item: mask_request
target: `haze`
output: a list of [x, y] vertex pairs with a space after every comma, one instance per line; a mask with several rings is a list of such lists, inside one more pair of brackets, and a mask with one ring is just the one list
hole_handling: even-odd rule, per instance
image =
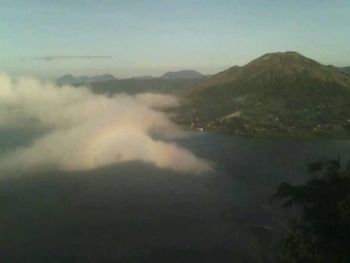
[[35, 129], [40, 134], [28, 145], [15, 147], [0, 155], [0, 169], [9, 172], [31, 171], [35, 169], [86, 170], [131, 161], [140, 161], [153, 164], [157, 167], [175, 170], [181, 172], [198, 173], [210, 171], [211, 167], [205, 160], [195, 157], [192, 153], [172, 142], [162, 141], [151, 136], [152, 132], [164, 134], [168, 137], [180, 135], [179, 128], [168, 119], [165, 114], [156, 110], [177, 106], [177, 99], [171, 96], [152, 94], [140, 94], [133, 97], [123, 94], [110, 97], [92, 94], [87, 88], [76, 88], [68, 86], [59, 87], [50, 83], [43, 83], [34, 79], [23, 78], [15, 80], [4, 74], [0, 76], [0, 131], [10, 130]]

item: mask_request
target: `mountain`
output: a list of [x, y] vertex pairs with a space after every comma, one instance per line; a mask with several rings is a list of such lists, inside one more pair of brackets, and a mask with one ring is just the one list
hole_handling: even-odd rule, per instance
[[235, 66], [212, 76], [195, 87], [183, 98], [184, 102], [183, 107], [179, 109], [176, 119], [179, 123], [202, 129], [213, 129], [239, 135], [283, 136], [296, 137], [307, 137], [324, 136], [341, 138], [350, 136], [350, 77], [336, 69], [319, 63], [296, 52], [267, 53], [242, 67]]
[[90, 83], [95, 82], [101, 82], [113, 80], [117, 79], [112, 75], [110, 74], [105, 74], [103, 75], [98, 75], [90, 77], [89, 81]]
[[160, 77], [162, 79], [198, 79], [203, 78], [206, 76], [198, 72], [193, 70], [180, 70], [182, 71], [178, 71], [172, 72], [173, 71], [167, 72]]
[[144, 75], [140, 76], [132, 77], [132, 79], [146, 79], [147, 80], [155, 78], [156, 77], [154, 77], [150, 75]]
[[350, 66], [346, 66], [348, 67], [339, 67], [337, 68], [339, 72], [344, 73], [350, 76]]
[[296, 52], [289, 51], [284, 53], [279, 52], [275, 53], [268, 53], [252, 61], [243, 67], [234, 66], [224, 71], [214, 75], [202, 84], [201, 87], [207, 87], [214, 86], [230, 82], [238, 81], [244, 79], [258, 79], [261, 81], [271, 81], [276, 78], [285, 79], [289, 77], [295, 77], [304, 72], [310, 74], [310, 77], [325, 80], [336, 80], [333, 78], [337, 78], [337, 81], [342, 81], [342, 76], [336, 73], [342, 73], [346, 72], [347, 68], [337, 68], [333, 67], [333, 69], [328, 66], [325, 66], [311, 59], [307, 58]]
[[95, 93], [112, 95], [116, 93], [125, 93], [130, 95], [149, 92], [154, 93], [177, 94], [184, 93], [191, 87], [196, 86], [208, 77], [202, 75], [202, 78], [164, 78], [148, 76], [149, 75], [135, 77], [124, 79], [117, 79], [112, 75], [108, 75], [108, 74], [89, 77], [85, 76], [75, 77], [69, 74], [67, 74], [56, 80], [56, 83], [60, 85], [73, 85], [77, 87], [88, 87]]
[[132, 95], [134, 94], [147, 92], [156, 93], [177, 94], [182, 93], [187, 90], [194, 86], [198, 85], [203, 79], [173, 79], [151, 78], [131, 78], [129, 79], [118, 79], [109, 81], [101, 82], [94, 82], [89, 85], [93, 92], [100, 94], [105, 94], [112, 95], [116, 93], [124, 93]]
[[102, 82], [106, 81], [115, 80], [116, 78], [112, 75], [108, 74], [92, 76], [90, 77], [86, 76], [82, 76], [74, 77], [73, 75], [69, 74], [67, 74], [57, 79], [56, 82], [61, 85], [75, 84], [86, 84], [96, 82]]

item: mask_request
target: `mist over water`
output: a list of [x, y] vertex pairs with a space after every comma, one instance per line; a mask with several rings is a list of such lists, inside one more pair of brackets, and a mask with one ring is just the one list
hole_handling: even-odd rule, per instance
[[316, 141], [279, 140], [242, 138], [206, 133], [197, 133], [190, 136], [177, 139], [177, 144], [206, 159], [213, 160], [217, 163], [215, 172], [198, 176], [179, 176], [178, 170], [158, 168], [151, 163], [143, 163], [138, 161], [119, 163], [105, 167], [81, 171], [32, 171], [26, 176], [13, 176], [0, 178], [1, 213], [0, 224], [5, 227], [0, 228], [0, 261], [6, 262], [15, 259], [19, 262], [71, 262], [168, 262], [172, 259], [176, 262], [247, 262], [251, 263], [268, 262], [273, 255], [272, 250], [285, 215], [268, 201], [280, 182], [300, 183], [306, 179], [306, 163], [322, 156], [334, 157], [339, 154], [345, 158], [349, 156], [348, 141]]
[[17, 145], [12, 149], [8, 149], [0, 158], [0, 169], [10, 172], [23, 171], [34, 169], [87, 170], [103, 166], [137, 160], [155, 165], [156, 167], [172, 169], [181, 172], [188, 172], [196, 174], [211, 171], [212, 167], [207, 161], [197, 157], [186, 149], [169, 140], [165, 141], [151, 137], [152, 131], [168, 136], [186, 136], [161, 110], [178, 106], [178, 100], [173, 96], [154, 94], [140, 94], [133, 96], [119, 94], [112, 97], [94, 94], [88, 89], [83, 87], [77, 88], [69, 86], [57, 86], [52, 83], [45, 83], [35, 79], [27, 78], [12, 78], [5, 74], [0, 74], [0, 131], [15, 131], [26, 130], [37, 131], [38, 136], [25, 145]]

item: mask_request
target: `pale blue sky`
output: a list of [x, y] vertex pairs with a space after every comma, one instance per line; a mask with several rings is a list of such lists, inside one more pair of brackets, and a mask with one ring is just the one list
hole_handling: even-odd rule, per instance
[[[214, 73], [236, 64], [242, 65], [254, 58], [267, 52], [293, 50], [326, 64], [333, 64], [341, 66], [350, 65], [350, 0], [344, 0], [259, 0], [171, 0], [88, 0], [21, 0], [0, 0], [0, 70], [18, 74], [34, 74], [45, 78], [58, 76], [66, 73], [79, 74], [88, 74], [111, 73], [118, 77], [125, 77], [139, 75], [158, 75], [166, 71], [181, 69], [194, 69], [206, 73]], [[31, 59], [35, 57], [48, 56], [89, 56], [111, 56], [111, 59], [70, 59], [48, 61]]]

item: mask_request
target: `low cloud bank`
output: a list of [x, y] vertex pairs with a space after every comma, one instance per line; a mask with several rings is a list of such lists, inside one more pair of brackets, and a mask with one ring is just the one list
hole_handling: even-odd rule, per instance
[[0, 74], [0, 130], [32, 128], [46, 131], [29, 145], [15, 148], [0, 156], [0, 169], [10, 171], [40, 169], [85, 170], [130, 161], [140, 161], [151, 163], [160, 168], [166, 168], [188, 173], [201, 173], [211, 170], [210, 165], [204, 160], [197, 157], [189, 151], [172, 142], [157, 140], [149, 135], [154, 131], [165, 134], [179, 133], [179, 128], [171, 122], [161, 110], [177, 106], [178, 102], [176, 98], [171, 96], [155, 94], [140, 94], [135, 96], [121, 95], [110, 97], [94, 94], [87, 89], [68, 86], [59, 87], [51, 83], [44, 83], [30, 78], [14, 79], [5, 74]]

